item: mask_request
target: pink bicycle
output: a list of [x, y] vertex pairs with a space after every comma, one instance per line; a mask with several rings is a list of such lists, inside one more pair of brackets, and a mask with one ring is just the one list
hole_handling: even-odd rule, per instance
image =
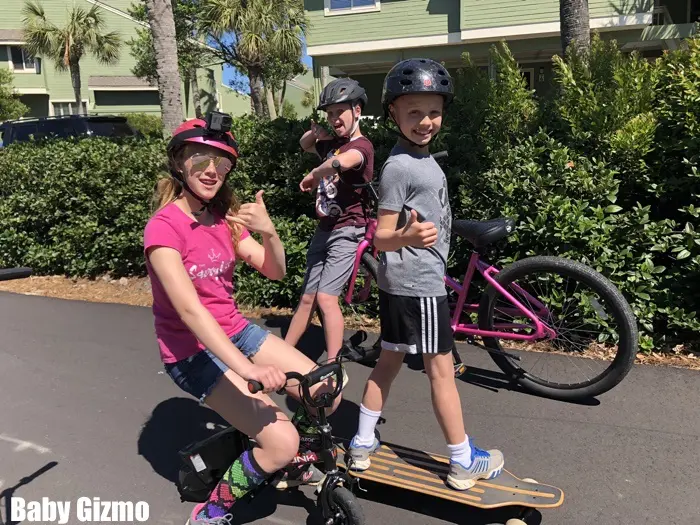
[[[621, 382], [633, 365], [638, 349], [638, 329], [634, 314], [621, 292], [604, 276], [587, 265], [557, 256], [529, 256], [500, 269], [486, 260], [486, 252], [515, 231], [515, 221], [503, 218], [487, 221], [453, 220], [452, 233], [468, 243], [472, 252], [462, 281], [445, 275], [455, 337], [487, 351], [495, 363], [511, 381], [532, 393], [566, 401], [578, 401], [605, 393]], [[377, 278], [379, 263], [373, 241], [378, 222], [372, 218], [364, 238], [358, 246], [355, 264], [344, 299], [349, 306], [369, 299], [372, 284]], [[370, 349], [364, 349], [358, 344], [367, 334], [360, 334], [350, 346], [359, 354], [357, 361], [373, 361], [379, 356], [379, 341]], [[456, 375], [461, 375], [466, 369], [455, 347], [453, 353]], [[376, 207], [378, 200], [375, 183], [352, 186], [367, 187]], [[436, 159], [446, 156], [446, 151], [433, 155]]]

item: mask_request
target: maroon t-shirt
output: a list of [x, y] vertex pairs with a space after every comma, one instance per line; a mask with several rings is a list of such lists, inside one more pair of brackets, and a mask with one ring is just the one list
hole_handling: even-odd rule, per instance
[[316, 143], [316, 150], [324, 161], [351, 149], [359, 151], [363, 157], [362, 165], [354, 169], [342, 172], [342, 182], [336, 174], [323, 178], [320, 182], [317, 193], [316, 206], [316, 215], [320, 217], [319, 226], [324, 232], [347, 226], [366, 226], [368, 218], [365, 214], [370, 211], [366, 209], [368, 194], [367, 188], [352, 188], [349, 184], [359, 184], [371, 182], [373, 178], [374, 158], [374, 149], [372, 144], [364, 135], [352, 140], [336, 138]]

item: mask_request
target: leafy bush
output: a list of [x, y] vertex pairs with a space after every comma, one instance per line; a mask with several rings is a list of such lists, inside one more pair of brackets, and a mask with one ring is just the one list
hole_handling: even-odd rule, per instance
[[[615, 44], [594, 38], [589, 62], [572, 55], [566, 62], [555, 58], [555, 87], [544, 101], [527, 89], [509, 48], [502, 43], [491, 50], [498, 73], [492, 78], [467, 57], [456, 77], [457, 95], [433, 150], [449, 149], [450, 156], [445, 163], [454, 218], [487, 219], [507, 215], [516, 219], [517, 229], [498, 253], [497, 262], [504, 264], [531, 255], [560, 255], [589, 264], [611, 279], [627, 297], [641, 325], [643, 349], [666, 347], [695, 338], [700, 330], [700, 234], [696, 231], [700, 209], [700, 132], [700, 43], [691, 39], [687, 49], [670, 52], [654, 62], [620, 52]], [[0, 266], [30, 265], [39, 273], [96, 276], [109, 271], [114, 275], [144, 275], [141, 232], [149, 216], [149, 201], [153, 185], [163, 166], [165, 143], [161, 138], [116, 141], [92, 138], [11, 145], [0, 152]], [[250, 201], [260, 188], [286, 248], [288, 272], [285, 280], [271, 283], [243, 265], [237, 272], [237, 299], [249, 305], [294, 307], [304, 275], [306, 249], [316, 224], [312, 197], [297, 190], [300, 179], [319, 162], [315, 156], [302, 152], [297, 142], [311, 121], [280, 118], [272, 122], [249, 115], [235, 119], [233, 128], [243, 153], [230, 183], [243, 201]], [[375, 146], [375, 169], [379, 171], [397, 136], [372, 120], [363, 120], [363, 129]], [[470, 252], [465, 241], [454, 238], [449, 272], [461, 276]]]
[[[696, 336], [700, 323], [696, 316], [699, 306], [700, 236], [695, 230], [700, 183], [697, 173], [698, 151], [697, 124], [699, 115], [697, 74], [700, 69], [700, 50], [697, 41], [690, 42], [689, 51], [670, 52], [653, 64], [635, 54], [623, 55], [614, 42], [605, 42], [595, 37], [588, 62], [572, 55], [567, 62], [555, 57], [556, 89], [549, 100], [539, 101], [525, 87], [516, 63], [505, 46], [492, 48], [492, 56], [499, 69], [496, 78], [491, 79], [465, 57], [465, 66], [457, 76], [458, 94], [450, 120], [470, 129], [448, 129], [451, 171], [455, 215], [483, 219], [504, 215], [514, 217], [519, 225], [500, 254], [499, 262], [506, 263], [530, 255], [561, 255], [591, 265], [614, 282], [629, 300], [642, 328], [642, 348], [649, 349], [656, 344], [673, 344]], [[463, 268], [469, 255], [463, 242], [457, 241], [451, 263], [453, 269]]]
[[14, 74], [8, 69], [4, 67], [0, 69], [0, 122], [13, 119], [19, 118], [27, 113], [29, 108], [20, 101], [20, 95], [14, 90], [13, 83]]
[[64, 274], [72, 276], [94, 276], [107, 272], [117, 275], [139, 274], [143, 272], [142, 232], [149, 213], [149, 198], [159, 170], [163, 168], [163, 144], [162, 140], [137, 141], [133, 140], [115, 141], [94, 137], [86, 140], [53, 140], [36, 143], [14, 143], [0, 153], [0, 224], [4, 224], [0, 236], [0, 267], [27, 265], [33, 267], [37, 274]]
[[162, 137], [163, 129], [163, 123], [162, 118], [158, 115], [153, 115], [145, 113], [127, 113], [122, 116], [127, 118], [128, 123], [138, 131], [147, 137], [158, 138]]

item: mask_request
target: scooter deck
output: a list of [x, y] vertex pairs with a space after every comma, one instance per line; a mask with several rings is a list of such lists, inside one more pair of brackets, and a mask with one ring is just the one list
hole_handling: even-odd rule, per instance
[[425, 452], [389, 443], [382, 443], [381, 447], [371, 455], [371, 467], [364, 471], [355, 471], [347, 468], [345, 461], [345, 447], [339, 444], [338, 457], [338, 464], [353, 477], [393, 486], [485, 509], [509, 506], [519, 506], [537, 508], [552, 508], [560, 506], [563, 502], [563, 491], [555, 487], [521, 480], [505, 469], [493, 480], [479, 480], [474, 487], [464, 491], [458, 491], [446, 486], [446, 480], [449, 469], [449, 459], [445, 456]]

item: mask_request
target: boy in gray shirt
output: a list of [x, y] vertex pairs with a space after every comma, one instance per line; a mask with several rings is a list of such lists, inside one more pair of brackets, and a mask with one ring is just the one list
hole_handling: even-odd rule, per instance
[[450, 468], [447, 485], [457, 490], [468, 490], [480, 479], [492, 479], [502, 472], [504, 461], [501, 451], [480, 449], [471, 443], [465, 431], [459, 394], [456, 386], [451, 352], [454, 342], [444, 277], [450, 242], [451, 216], [445, 175], [429, 152], [429, 144], [441, 127], [444, 108], [453, 98], [453, 82], [447, 70], [438, 63], [428, 59], [409, 59], [396, 64], [385, 78], [383, 94], [385, 117], [391, 117], [398, 128], [400, 137], [382, 171], [379, 192], [379, 215], [374, 244], [382, 253], [378, 277], [381, 327], [382, 353], [368, 380], [360, 409], [358, 431], [350, 443], [348, 465], [354, 470], [366, 470], [371, 464], [370, 456], [379, 446], [374, 430], [392, 383], [401, 368], [405, 353], [422, 354], [426, 372], [431, 383], [431, 394], [436, 417], [444, 434], [450, 454]]

